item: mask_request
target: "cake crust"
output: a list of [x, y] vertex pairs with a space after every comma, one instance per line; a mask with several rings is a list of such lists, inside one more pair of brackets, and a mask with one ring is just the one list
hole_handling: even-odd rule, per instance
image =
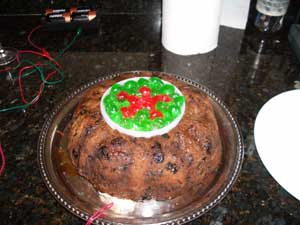
[[217, 122], [212, 105], [208, 97], [191, 86], [171, 76], [163, 74], [155, 75], [173, 84], [182, 92], [186, 99], [186, 110], [182, 119], [177, 126], [165, 134], [148, 138], [138, 138], [126, 135], [110, 128], [103, 119], [100, 112], [99, 102], [104, 91], [118, 81], [137, 76], [152, 76], [151, 72], [139, 74], [126, 73], [111, 80], [107, 80], [89, 89], [84, 95], [76, 107], [67, 132], [68, 143], [67, 147], [70, 159], [80, 175], [86, 178], [99, 191], [120, 198], [130, 199], [136, 201], [148, 199], [163, 200], [170, 200], [188, 193], [192, 194], [206, 190], [216, 176], [221, 163], [222, 153], [222, 146]]

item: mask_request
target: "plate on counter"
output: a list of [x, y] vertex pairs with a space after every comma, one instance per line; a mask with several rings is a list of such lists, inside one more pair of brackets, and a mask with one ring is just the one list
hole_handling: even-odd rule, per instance
[[[195, 87], [201, 92], [208, 96], [213, 106], [218, 124], [223, 147], [222, 152], [222, 166], [218, 174], [206, 191], [198, 194], [193, 199], [189, 199], [177, 201], [176, 198], [172, 200], [155, 205], [156, 209], [154, 213], [148, 214], [128, 214], [126, 211], [110, 209], [102, 219], [98, 219], [93, 222], [97, 224], [183, 224], [191, 221], [199, 217], [211, 209], [221, 201], [231, 189], [239, 174], [242, 164], [244, 153], [242, 138], [237, 124], [233, 117], [227, 108], [218, 97], [202, 85], [186, 78], [176, 75], [171, 75], [184, 82]], [[84, 94], [88, 89], [98, 84], [107, 79], [111, 79], [122, 74], [115, 74], [113, 75], [100, 78], [84, 85], [72, 93], [53, 110], [48, 119], [44, 124], [39, 138], [38, 149], [38, 161], [42, 177], [48, 189], [57, 201], [70, 212], [86, 221], [97, 210], [106, 204], [89, 182], [79, 175], [69, 159], [66, 149], [67, 142], [64, 132], [72, 116], [74, 110]], [[134, 73], [140, 76], [147, 71], [135, 71], [126, 73]], [[153, 72], [154, 75], [159, 75], [159, 72]]]
[[266, 168], [274, 179], [288, 192], [300, 201], [300, 182], [299, 178], [300, 165], [299, 161], [300, 157], [300, 131], [299, 133], [300, 125], [300, 90], [292, 90], [280, 94], [272, 98], [266, 103], [263, 106], [259, 112], [255, 121], [254, 132], [255, 143], [259, 155]]

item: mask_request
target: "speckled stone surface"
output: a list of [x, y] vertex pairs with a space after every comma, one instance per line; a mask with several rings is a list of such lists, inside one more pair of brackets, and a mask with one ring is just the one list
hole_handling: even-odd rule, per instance
[[[200, 218], [189, 224], [220, 225], [238, 224], [243, 225], [300, 225], [300, 203], [277, 184], [264, 167], [258, 156], [253, 137], [253, 127], [256, 115], [263, 104], [276, 94], [299, 87], [300, 69], [290, 50], [284, 33], [272, 40], [266, 51], [259, 43], [262, 37], [250, 30], [246, 32], [225, 27], [221, 28], [219, 44], [217, 49], [205, 55], [185, 56], [174, 55], [163, 48], [160, 44], [160, 35], [159, 14], [155, 17], [147, 15], [127, 15], [107, 15], [97, 33], [84, 33], [80, 39], [64, 56], [60, 61], [66, 78], [63, 84], [47, 87], [39, 103], [27, 110], [0, 114], [0, 139], [7, 161], [6, 169], [0, 179], [0, 224], [48, 224], [80, 225], [85, 223], [71, 214], [58, 204], [45, 187], [39, 172], [36, 153], [38, 137], [44, 122], [55, 105], [73, 90], [83, 84], [96, 78], [117, 72], [132, 70], [158, 70], [180, 74], [200, 82], [208, 87], [223, 99], [238, 121], [245, 141], [245, 158], [242, 171], [232, 190], [220, 204]], [[0, 16], [0, 39], [4, 44], [21, 49], [29, 47], [26, 41], [26, 36], [31, 28], [40, 23], [40, 17], [5, 18]], [[0, 108], [20, 103], [17, 82], [9, 79], [6, 73], [1, 73], [0, 78]], [[61, 47], [72, 37], [72, 33], [39, 31], [33, 38], [35, 42], [54, 52]], [[35, 94], [37, 78], [29, 78], [24, 83], [26, 95]], [[260, 45], [266, 54], [257, 54]]]
[[16, 0], [13, 2], [6, 0], [0, 1], [0, 14], [40, 14], [47, 8], [66, 8], [76, 6], [87, 6], [92, 7], [102, 13], [132, 13], [136, 14], [153, 13], [161, 13], [161, 0], [134, 0], [130, 1], [126, 0], [67, 0], [36, 0], [28, 1]]

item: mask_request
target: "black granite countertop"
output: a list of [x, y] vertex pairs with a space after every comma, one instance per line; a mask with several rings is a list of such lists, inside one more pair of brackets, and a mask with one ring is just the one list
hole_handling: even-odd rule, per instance
[[[0, 224], [73, 224], [83, 224], [85, 223], [68, 212], [54, 199], [45, 186], [39, 172], [36, 152], [37, 140], [43, 124], [49, 113], [68, 93], [85, 83], [99, 77], [122, 71], [137, 70], [156, 70], [180, 74], [204, 84], [223, 99], [236, 118], [240, 126], [245, 144], [245, 158], [240, 176], [233, 188], [222, 202], [203, 216], [190, 224], [225, 225], [233, 224], [278, 225], [300, 224], [300, 203], [277, 184], [264, 167], [258, 156], [253, 137], [253, 127], [256, 115], [263, 104], [273, 96], [284, 91], [299, 88], [300, 73], [299, 66], [293, 56], [288, 45], [286, 31], [262, 45], [261, 39], [265, 39], [250, 28], [246, 32], [221, 26], [218, 48], [208, 54], [191, 56], [181, 56], [170, 53], [160, 45], [160, 13], [155, 11], [136, 13], [116, 13], [99, 16], [100, 24], [98, 31], [84, 32], [76, 43], [60, 60], [66, 78], [62, 84], [47, 87], [39, 103], [23, 111], [0, 113], [0, 139], [6, 158], [6, 168], [0, 179]], [[29, 31], [41, 22], [39, 16], [0, 16], [0, 39], [4, 46], [10, 46], [19, 49], [31, 49], [26, 40]], [[74, 32], [50, 32], [41, 29], [34, 34], [33, 41], [54, 53], [71, 39]], [[11, 79], [7, 73], [0, 73], [0, 108], [20, 103], [17, 81]], [[24, 83], [25, 91], [28, 95], [35, 93], [37, 79], [31, 78]], [[260, 54], [258, 49], [263, 50]]]

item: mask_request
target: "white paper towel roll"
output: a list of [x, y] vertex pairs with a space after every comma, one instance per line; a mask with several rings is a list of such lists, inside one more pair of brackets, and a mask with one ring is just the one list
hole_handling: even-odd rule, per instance
[[222, 0], [211, 0], [207, 1], [201, 0], [163, 0], [162, 25], [162, 45], [168, 50], [174, 53], [182, 55], [190, 55], [209, 52], [210, 51], [217, 47], [220, 21], [221, 7]]

